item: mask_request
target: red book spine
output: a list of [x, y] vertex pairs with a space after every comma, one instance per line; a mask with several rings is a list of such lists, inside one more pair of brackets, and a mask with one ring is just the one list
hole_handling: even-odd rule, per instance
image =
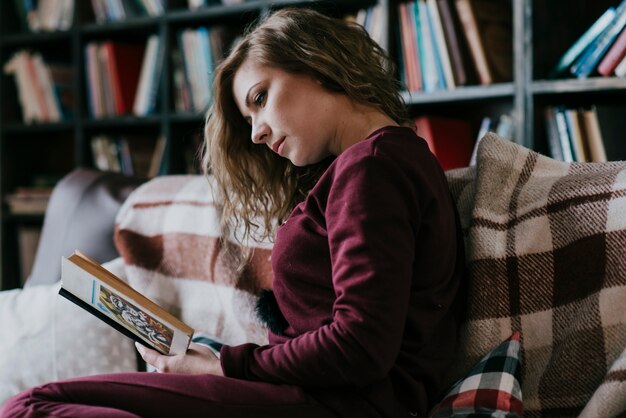
[[622, 31], [609, 50], [601, 61], [598, 67], [598, 72], [602, 75], [606, 77], [611, 76], [619, 63], [626, 55], [626, 29], [623, 29]]

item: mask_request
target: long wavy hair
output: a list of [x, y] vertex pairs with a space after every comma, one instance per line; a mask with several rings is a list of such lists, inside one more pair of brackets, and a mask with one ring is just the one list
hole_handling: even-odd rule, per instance
[[206, 115], [203, 167], [206, 174], [211, 173], [217, 181], [218, 192], [222, 201], [222, 226], [225, 231], [238, 232], [237, 240], [244, 241], [251, 238], [272, 240], [277, 225], [286, 218], [295, 205], [303, 199], [329, 164], [327, 160], [305, 167], [296, 167], [287, 159], [279, 157], [266, 146], [254, 145], [251, 140], [251, 128], [241, 115], [233, 96], [232, 86], [234, 75], [246, 60], [251, 59], [260, 65], [278, 68], [290, 73], [308, 75], [320, 81], [323, 86], [331, 91], [343, 93], [356, 103], [368, 105], [378, 109], [400, 124], [407, 124], [408, 120], [405, 104], [400, 94], [400, 85], [394, 75], [395, 68], [385, 51], [374, 41], [360, 25], [329, 17], [313, 10], [301, 8], [286, 8], [262, 18], [256, 25], [249, 28], [227, 57], [215, 70], [213, 86], [213, 102]]

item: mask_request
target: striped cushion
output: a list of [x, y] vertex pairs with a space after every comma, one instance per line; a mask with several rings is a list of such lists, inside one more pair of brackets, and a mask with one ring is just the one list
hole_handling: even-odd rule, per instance
[[252, 245], [254, 251], [252, 260], [242, 271], [238, 270], [232, 256], [224, 250], [227, 245], [234, 253], [242, 249], [232, 240], [221, 241], [218, 213], [211, 182], [202, 176], [178, 176], [170, 175], [156, 178], [142, 185], [131, 194], [120, 210], [116, 219], [115, 243], [126, 264], [126, 275], [130, 284], [165, 308], [196, 329], [214, 336], [228, 344], [251, 342], [262, 344], [267, 341], [267, 332], [256, 319], [254, 308], [258, 292], [271, 281], [271, 267], [270, 262], [271, 242], [260, 242]]
[[522, 397], [520, 379], [521, 369], [519, 356], [520, 348], [520, 335], [517, 331], [512, 336], [482, 358], [470, 371], [467, 375], [455, 384], [440, 403], [433, 408], [431, 414], [432, 418], [457, 417], [493, 417], [523, 417]]

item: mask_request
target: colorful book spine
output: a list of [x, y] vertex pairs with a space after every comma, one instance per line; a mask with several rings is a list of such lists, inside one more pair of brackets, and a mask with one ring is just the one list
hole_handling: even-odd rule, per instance
[[608, 51], [598, 66], [598, 73], [606, 77], [613, 75], [615, 69], [620, 62], [626, 55], [626, 30], [623, 28], [620, 34]]
[[433, 45], [437, 59], [437, 66], [439, 74], [440, 83], [440, 87], [444, 89], [451, 89], [455, 87], [453, 75], [443, 31], [441, 19], [437, 7], [436, 0], [426, 0], [426, 4], [428, 12], [430, 23]]
[[565, 72], [588, 46], [608, 27], [615, 17], [615, 9], [610, 6], [596, 21], [565, 53], [552, 71], [551, 78], [553, 78]]
[[616, 16], [610, 24], [586, 50], [571, 68], [571, 73], [579, 78], [586, 78], [594, 71], [602, 58], [613, 43], [626, 24], [626, 0], [623, 0], [616, 10]]
[[470, 51], [471, 56], [475, 65], [479, 79], [480, 85], [488, 85], [493, 83], [493, 78], [480, 37], [478, 25], [476, 19], [470, 0], [455, 0], [455, 4], [467, 41]]

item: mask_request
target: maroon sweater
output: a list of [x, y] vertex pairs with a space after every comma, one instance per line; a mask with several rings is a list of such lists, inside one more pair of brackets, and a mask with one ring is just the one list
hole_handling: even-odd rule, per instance
[[298, 205], [277, 233], [272, 255], [274, 275], [273, 287], [279, 307], [289, 325], [282, 336], [270, 333], [270, 344], [266, 346], [247, 344], [222, 349], [222, 366], [226, 376], [297, 385], [344, 416], [404, 416], [409, 411], [424, 415], [441, 394], [443, 375], [452, 358], [456, 342], [458, 295], [463, 274], [464, 252], [456, 212], [443, 172], [424, 141], [407, 127], [386, 127], [376, 131], [367, 138], [344, 151], [330, 166], [304, 201]]

